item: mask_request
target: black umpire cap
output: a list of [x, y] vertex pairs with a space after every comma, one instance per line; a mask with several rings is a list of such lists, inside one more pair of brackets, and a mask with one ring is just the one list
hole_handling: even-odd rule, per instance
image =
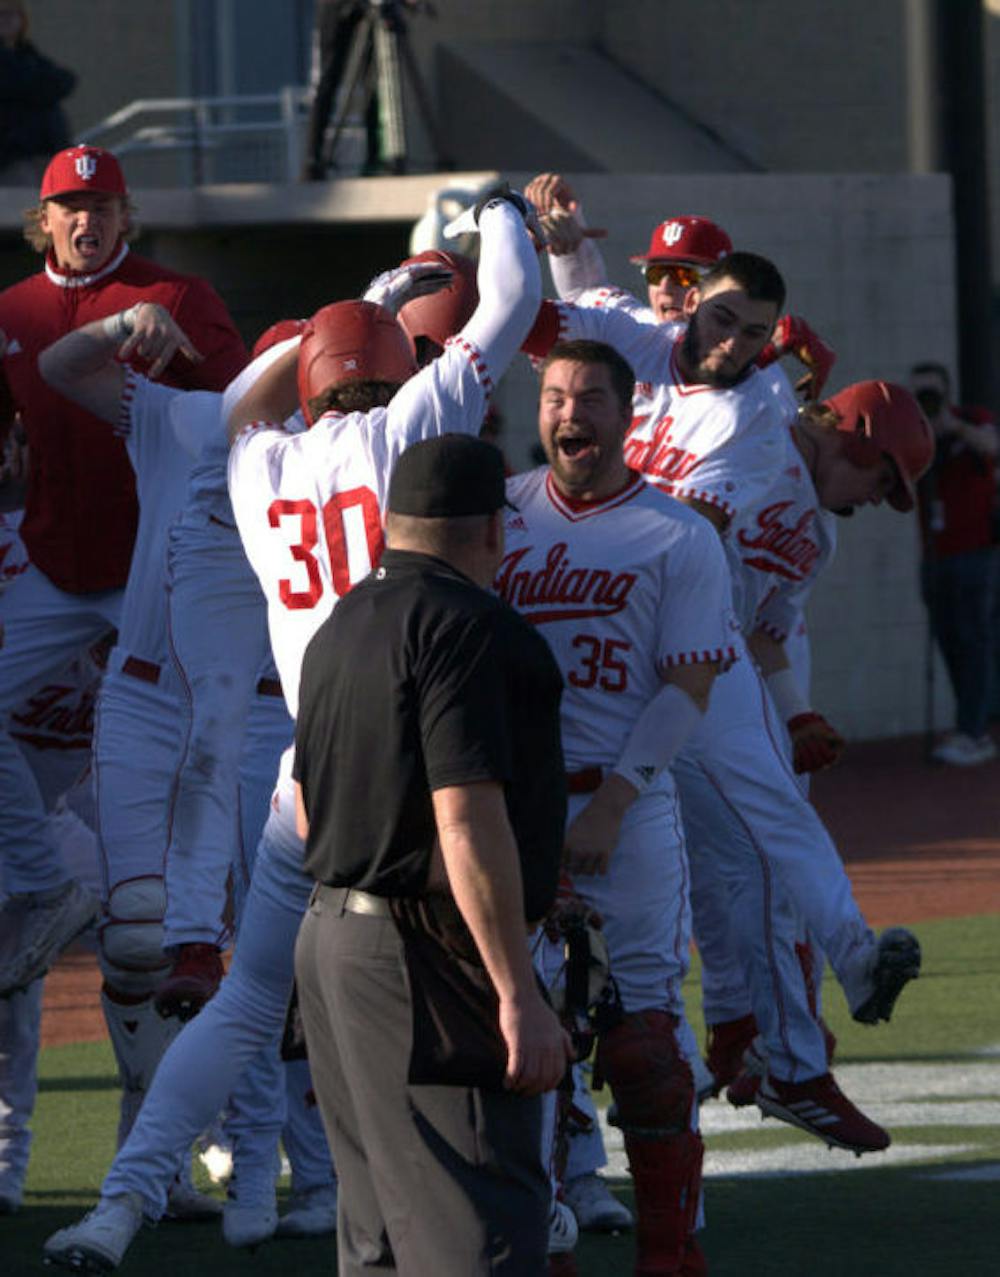
[[389, 482], [388, 511], [400, 515], [427, 518], [440, 518], [488, 515], [507, 505], [503, 456], [494, 445], [473, 436], [450, 433], [414, 443], [400, 456]]

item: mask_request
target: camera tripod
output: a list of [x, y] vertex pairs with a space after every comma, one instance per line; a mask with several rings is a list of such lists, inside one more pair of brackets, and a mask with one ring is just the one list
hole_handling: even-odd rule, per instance
[[381, 157], [384, 171], [400, 175], [407, 171], [408, 156], [403, 97], [403, 74], [412, 90], [423, 123], [432, 144], [437, 169], [448, 169], [452, 165], [446, 157], [425, 85], [414, 57], [400, 0], [368, 0], [368, 6], [354, 30], [343, 76], [343, 91], [324, 148], [324, 160], [327, 167], [331, 166], [356, 92], [360, 87], [363, 93], [362, 117], [366, 115], [375, 94], [378, 106], [381, 129]]

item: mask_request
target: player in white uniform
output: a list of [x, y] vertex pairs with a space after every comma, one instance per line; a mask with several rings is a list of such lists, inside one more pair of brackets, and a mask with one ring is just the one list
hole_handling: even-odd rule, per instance
[[[166, 872], [167, 903], [164, 921], [164, 947], [173, 959], [171, 969], [156, 991], [155, 1004], [161, 1014], [190, 1018], [215, 991], [222, 976], [221, 938], [217, 923], [225, 903], [227, 877], [237, 844], [236, 793], [248, 711], [262, 677], [261, 666], [270, 659], [264, 601], [237, 532], [227, 489], [228, 440], [221, 424], [194, 463], [181, 513], [169, 529], [167, 556], [169, 651], [191, 716], [177, 780]], [[301, 331], [305, 321], [284, 320], [265, 331], [254, 345], [253, 357]], [[218, 417], [221, 396], [204, 406]]]
[[[785, 641], [818, 574], [831, 558], [836, 538], [832, 511], [849, 514], [855, 506], [886, 500], [900, 511], [912, 508], [912, 486], [929, 462], [933, 449], [928, 429], [912, 397], [900, 387], [870, 381], [846, 388], [823, 405], [804, 408], [788, 433], [785, 462], [773, 487], [757, 504], [742, 512], [730, 529], [729, 542], [743, 580], [743, 626], [779, 714], [791, 737], [792, 759], [797, 774], [832, 764], [844, 743], [811, 706], [785, 651]], [[773, 973], [773, 997], [751, 999], [761, 1037], [746, 1057], [752, 1071], [729, 1090], [733, 1103], [750, 1103], [756, 1096], [765, 1064], [773, 1079], [759, 1100], [766, 1113], [778, 1106], [772, 1081], [804, 1083], [827, 1074], [829, 1048], [816, 1004], [788, 998], [785, 991], [798, 987], [802, 964], [807, 964], [793, 913], [772, 917], [767, 933], [766, 964]], [[763, 931], [746, 923], [781, 909], [782, 895], [771, 892], [767, 878], [745, 878], [731, 902], [715, 874], [716, 856], [703, 855], [698, 886], [708, 897], [704, 912], [712, 916], [716, 937], [728, 927], [741, 957], [750, 953]], [[728, 971], [724, 944], [722, 958], [713, 964], [715, 986], [706, 989], [706, 997], [727, 1022], [751, 1010], [743, 971], [755, 964], [752, 956]], [[717, 808], [703, 837], [713, 845], [743, 836], [734, 813]], [[854, 1121], [854, 1145], [885, 1146], [886, 1133]], [[782, 1116], [794, 1121], [797, 1110], [791, 1106]]]
[[[96, 851], [92, 831], [67, 807], [55, 810], [59, 799], [89, 768], [94, 703], [101, 672], [89, 655], [73, 662], [63, 673], [39, 687], [10, 716], [10, 733], [24, 754], [37, 783], [48, 815], [49, 832], [75, 877], [91, 890], [97, 888]], [[43, 981], [41, 976], [24, 988], [0, 1000], [0, 1214], [14, 1213], [20, 1206], [32, 1139], [30, 1120], [35, 1106]], [[0, 594], [28, 567], [28, 556], [17, 532], [22, 513], [18, 510], [0, 514]]]
[[[410, 441], [451, 430], [477, 432], [493, 385], [515, 355], [537, 309], [541, 286], [537, 262], [520, 213], [506, 198], [487, 202], [480, 213], [479, 308], [440, 358], [413, 378], [412, 349], [390, 314], [368, 303], [344, 303], [321, 312], [297, 351], [277, 346], [263, 372], [258, 359], [229, 390], [227, 412], [235, 437], [230, 469], [231, 496], [241, 535], [267, 594], [271, 641], [289, 711], [296, 711], [301, 654], [343, 591], [367, 573], [381, 551], [381, 510], [394, 460]], [[167, 1051], [135, 1127], [103, 1183], [100, 1203], [81, 1223], [52, 1235], [44, 1249], [49, 1261], [74, 1268], [89, 1265], [117, 1266], [145, 1216], [156, 1220], [163, 1210], [166, 1185], [182, 1149], [210, 1122], [251, 1058], [281, 1035], [292, 980], [294, 941], [312, 884], [302, 872], [303, 843], [296, 833], [290, 750], [285, 754], [258, 854], [232, 965], [218, 992]], [[274, 1177], [241, 1185], [223, 1220], [228, 1240], [253, 1245], [274, 1232]], [[296, 371], [306, 419], [314, 420], [310, 400], [321, 390], [348, 397], [361, 377], [369, 397], [389, 402], [363, 411], [321, 411], [310, 431], [296, 436], [273, 424], [241, 429], [255, 418], [283, 421], [300, 401], [295, 392]]]
[[[752, 254], [734, 253], [710, 271], [685, 299], [688, 327], [640, 325], [624, 313], [545, 303], [526, 348], [542, 355], [556, 338], [583, 336], [608, 340], [651, 385], [651, 414], [633, 425], [625, 447], [626, 459], [657, 486], [693, 506], [718, 528], [730, 552], [729, 523], [761, 499], [779, 474], [786, 444], [783, 416], [763, 376], [752, 366], [784, 301], [783, 281], [770, 263]], [[715, 696], [704, 723], [675, 766], [687, 824], [700, 819], [703, 832], [722, 803], [737, 811], [746, 836], [738, 842], [711, 847], [721, 869], [736, 882], [776, 871], [829, 959], [855, 1017], [865, 1023], [887, 1018], [902, 987], [919, 968], [919, 945], [910, 933], [892, 928], [877, 942], [857, 908], [846, 873], [826, 830], [795, 784], [780, 744], [781, 729], [768, 722], [769, 704], [762, 696], [751, 660], [740, 662]], [[842, 1105], [841, 1111], [816, 1126], [824, 1138], [846, 1137], [857, 1113], [844, 1097], [827, 1089], [821, 1098], [826, 1106]], [[729, 554], [739, 610], [740, 564]], [[690, 836], [689, 850], [700, 840]]]
[[[629, 259], [643, 270], [648, 305], [621, 288], [608, 285], [605, 265], [597, 244], [586, 234], [582, 210], [569, 184], [559, 174], [542, 174], [529, 185], [527, 195], [546, 214], [553, 233], [548, 260], [560, 299], [604, 309], [622, 309], [640, 323], [657, 324], [683, 322], [685, 297], [699, 284], [702, 274], [733, 249], [728, 233], [707, 218], [683, 215], [670, 217], [653, 228], [647, 251]], [[694, 932], [702, 960], [703, 1010], [709, 1030], [707, 1056], [712, 1091], [717, 1094], [741, 1069], [743, 1055], [757, 1033], [741, 957], [732, 939], [726, 903], [719, 891], [709, 857], [702, 857], [692, 864], [692, 905]], [[798, 409], [795, 395], [778, 359], [792, 352], [808, 370], [795, 387], [809, 399], [817, 399], [836, 357], [801, 317], [786, 315], [778, 320], [771, 338], [756, 359], [758, 368], [766, 368], [771, 391], [790, 420]], [[761, 952], [767, 948], [767, 932], [776, 924], [802, 932], [799, 950], [804, 972], [778, 991], [793, 1016], [808, 1017], [816, 1011], [821, 959], [808, 939], [808, 929], [796, 923], [794, 907], [779, 883], [773, 883], [768, 910], [739, 920], [741, 925], [758, 929]], [[800, 685], [808, 686], [808, 646], [803, 612], [793, 624], [802, 637], [792, 646]], [[634, 402], [635, 425], [651, 413], [651, 385], [639, 383]], [[799, 728], [818, 736], [821, 727], [814, 721]], [[772, 973], [764, 987], [773, 987], [776, 964], [770, 964]]]
[[681, 993], [690, 936], [687, 878], [677, 800], [668, 765], [702, 717], [716, 673], [733, 659], [736, 628], [730, 609], [728, 573], [717, 539], [702, 519], [658, 493], [626, 465], [622, 452], [634, 386], [630, 368], [614, 351], [596, 342], [557, 345], [544, 364], [539, 415], [540, 435], [550, 466], [509, 481], [509, 495], [517, 510], [506, 519], [507, 550], [496, 581], [497, 592], [546, 635], [565, 678], [561, 727], [571, 801], [565, 855], [576, 892], [601, 916], [622, 1005], [621, 1020], [600, 1033], [596, 1066], [611, 1086], [636, 1186], [638, 1272], [695, 1274], [705, 1269], [693, 1232], [700, 1182], [701, 1140], [692, 1129], [695, 1084], [675, 1034], [684, 1012]]
[[[126, 1137], [164, 1049], [176, 1030], [156, 1013], [151, 996], [166, 967], [162, 947], [162, 921], [165, 907], [164, 862], [169, 840], [170, 803], [179, 760], [184, 718], [182, 696], [168, 659], [164, 577], [166, 533], [181, 504], [194, 456], [180, 445], [171, 424], [186, 407], [205, 396], [216, 403], [215, 414], [199, 420], [202, 431], [218, 426], [218, 397], [210, 392], [185, 392], [134, 373], [115, 359], [128, 324], [132, 324], [131, 347], [145, 353], [158, 350], [151, 372], [154, 377], [178, 349], [191, 351], [188, 341], [164, 306], [140, 302], [126, 316], [95, 321], [64, 336], [40, 355], [40, 370], [47, 383], [122, 434], [136, 477], [140, 519], [115, 647], [110, 654], [98, 704], [94, 738], [94, 780], [104, 908], [99, 927], [103, 1007], [123, 1087], [118, 1143]], [[173, 1206], [189, 1216], [217, 1213], [219, 1205], [180, 1185], [173, 1189]], [[192, 440], [198, 449], [205, 434]]]

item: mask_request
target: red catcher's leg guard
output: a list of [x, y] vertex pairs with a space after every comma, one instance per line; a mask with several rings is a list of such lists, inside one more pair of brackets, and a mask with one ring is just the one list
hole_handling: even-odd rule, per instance
[[697, 1133], [688, 1132], [659, 1139], [647, 1139], [625, 1133], [625, 1146], [634, 1183], [637, 1220], [635, 1277], [665, 1277], [676, 1274], [698, 1273], [697, 1260], [701, 1254], [692, 1237], [697, 1215], [704, 1145]]
[[615, 1027], [602, 1036], [598, 1046], [597, 1067], [611, 1086], [616, 1108], [615, 1123], [622, 1128], [635, 1190], [637, 1221], [636, 1277], [664, 1277], [668, 1274], [682, 1275], [697, 1213], [703, 1152], [702, 1140], [690, 1127], [695, 1096], [692, 1071], [678, 1048], [675, 1033], [677, 1018], [663, 1011], [649, 1010], [626, 1015]]
[[694, 1098], [694, 1082], [690, 1067], [678, 1048], [675, 1032], [678, 1018], [657, 1009], [626, 1014], [621, 1021], [599, 1039], [595, 1063], [598, 1073], [605, 1078], [613, 1093], [616, 1111], [615, 1124], [626, 1130], [652, 1137], [688, 1131]]

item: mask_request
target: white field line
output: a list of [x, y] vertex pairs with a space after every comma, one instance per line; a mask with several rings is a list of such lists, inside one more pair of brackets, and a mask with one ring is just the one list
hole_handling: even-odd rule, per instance
[[[879, 1063], [837, 1067], [836, 1076], [841, 1089], [871, 1118], [888, 1128], [939, 1127], [1000, 1128], [1000, 1065], [985, 1061], [950, 1064]], [[701, 1127], [706, 1139], [705, 1175], [709, 1178], [739, 1174], [771, 1175], [858, 1170], [939, 1160], [977, 1151], [975, 1144], [922, 1144], [897, 1141], [885, 1152], [859, 1158], [841, 1149], [830, 1150], [819, 1140], [804, 1140], [800, 1131], [769, 1118], [764, 1124], [756, 1105], [738, 1111], [723, 1100], [713, 1100], [701, 1107]], [[604, 1112], [599, 1113], [609, 1161], [605, 1173], [616, 1178], [628, 1174], [620, 1132], [606, 1124]], [[763, 1130], [769, 1133], [768, 1149], [714, 1149], [712, 1136]], [[1000, 1168], [986, 1166], [975, 1177], [1000, 1177]], [[788, 1144], [772, 1144], [783, 1131], [788, 1133]], [[953, 1173], [944, 1168], [932, 1173], [945, 1179]]]

